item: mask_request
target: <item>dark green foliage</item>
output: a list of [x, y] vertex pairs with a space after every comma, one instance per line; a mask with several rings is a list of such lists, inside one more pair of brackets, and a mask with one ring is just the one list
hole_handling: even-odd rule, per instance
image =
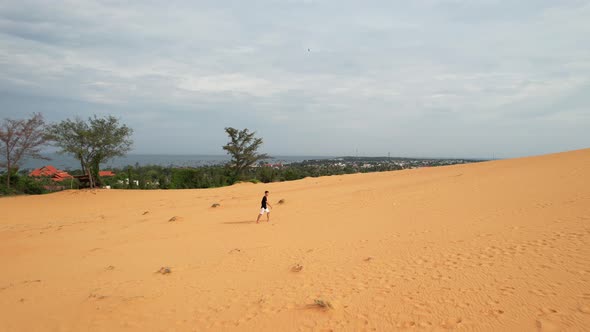
[[12, 171], [10, 176], [8, 172], [4, 172], [0, 174], [0, 195], [9, 195], [16, 194], [15, 188], [12, 188], [6, 184], [15, 183], [18, 181], [18, 175], [16, 171]]
[[257, 169], [257, 178], [262, 182], [267, 183], [274, 182], [279, 180], [279, 171], [271, 167], [264, 167], [264, 166]]
[[222, 147], [232, 158], [230, 165], [233, 172], [232, 177], [232, 183], [243, 179], [245, 174], [251, 166], [255, 165], [259, 161], [270, 158], [267, 154], [261, 154], [257, 152], [263, 143], [262, 138], [255, 138], [255, 132], [251, 132], [247, 129], [239, 130], [228, 126], [225, 130], [231, 141]]
[[170, 180], [172, 172], [172, 168], [154, 165], [141, 166], [137, 165], [134, 167], [130, 166], [123, 169], [112, 169], [116, 176], [112, 177], [102, 177], [101, 181], [104, 185], [108, 185], [115, 189], [166, 189], [170, 188]]
[[308, 173], [301, 169], [289, 168], [283, 173], [282, 181], [283, 180], [284, 180], [288, 181], [300, 179], [304, 177]]
[[13, 171], [10, 177], [11, 186], [9, 187], [5, 186], [7, 174], [6, 172], [0, 175], [0, 195], [12, 195], [27, 194], [31, 195], [47, 193], [49, 191], [46, 187], [50, 189], [58, 190], [62, 189], [61, 185], [54, 183], [51, 179], [45, 178], [32, 178], [25, 174], [20, 174], [14, 171]]
[[35, 179], [31, 177], [27, 176], [20, 176], [16, 184], [15, 188], [16, 190], [25, 194], [42, 194], [47, 192], [44, 186], [47, 185], [54, 185], [50, 179]]
[[209, 188], [225, 186], [229, 184], [230, 179], [229, 175], [224, 167], [204, 167], [200, 168], [178, 168], [172, 169], [172, 174], [169, 189]]

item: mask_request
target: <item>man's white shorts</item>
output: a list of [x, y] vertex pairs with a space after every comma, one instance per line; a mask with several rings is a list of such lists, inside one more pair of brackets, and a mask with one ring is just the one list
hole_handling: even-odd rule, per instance
[[265, 213], [265, 212], [268, 213], [270, 212], [270, 209], [266, 208], [261, 208], [260, 213], [261, 215]]

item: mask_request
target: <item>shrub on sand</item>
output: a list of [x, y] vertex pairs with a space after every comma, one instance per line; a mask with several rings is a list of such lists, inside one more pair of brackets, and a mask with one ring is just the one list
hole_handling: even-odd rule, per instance
[[292, 265], [291, 270], [293, 272], [300, 272], [303, 268], [303, 266], [299, 264], [297, 264], [293, 266]]
[[333, 309], [333, 307], [330, 302], [320, 299], [315, 299], [314, 302], [314, 306], [324, 309]]

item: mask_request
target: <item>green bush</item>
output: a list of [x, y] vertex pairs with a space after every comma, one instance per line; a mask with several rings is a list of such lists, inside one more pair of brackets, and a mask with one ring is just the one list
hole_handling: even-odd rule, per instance
[[43, 194], [47, 192], [44, 186], [48, 185], [48, 181], [52, 181], [51, 180], [40, 178], [42, 179], [37, 179], [27, 176], [21, 176], [18, 181], [16, 187], [18, 191], [25, 194], [34, 195]]
[[0, 175], [0, 195], [30, 194], [29, 195], [43, 194], [48, 192], [45, 188], [45, 186], [54, 185], [54, 183], [51, 179], [43, 178], [33, 178], [27, 175], [19, 174], [15, 172], [11, 176], [11, 187], [9, 188], [6, 187], [6, 173]]
[[273, 182], [278, 180], [278, 171], [270, 167], [263, 166], [258, 168], [256, 174], [256, 178], [265, 183]]
[[229, 185], [230, 177], [225, 174], [226, 172], [225, 168], [221, 167], [202, 167], [200, 168], [176, 168], [172, 169], [169, 188], [174, 189], [204, 188], [219, 187]]

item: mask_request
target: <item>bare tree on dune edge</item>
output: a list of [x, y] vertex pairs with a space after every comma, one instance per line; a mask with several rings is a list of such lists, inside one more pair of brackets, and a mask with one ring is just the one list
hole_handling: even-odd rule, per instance
[[6, 177], [6, 187], [10, 190], [10, 181], [13, 170], [18, 170], [20, 164], [25, 158], [46, 159], [50, 159], [40, 155], [41, 147], [47, 144], [48, 140], [46, 133], [45, 123], [43, 117], [40, 113], [35, 113], [28, 119], [4, 119], [0, 124], [0, 141], [2, 145], [0, 152], [0, 167], [6, 168], [7, 172]]

